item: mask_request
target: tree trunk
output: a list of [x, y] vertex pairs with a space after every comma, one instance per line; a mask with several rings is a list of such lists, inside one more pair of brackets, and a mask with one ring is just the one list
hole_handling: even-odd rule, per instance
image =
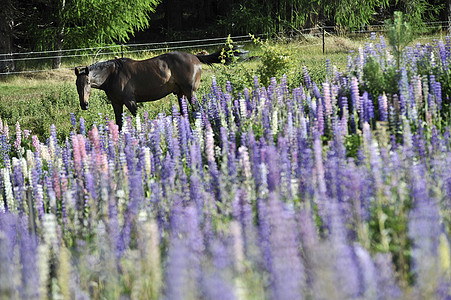
[[64, 28], [62, 28], [57, 34], [55, 38], [55, 42], [54, 46], [55, 50], [57, 50], [55, 57], [53, 60], [52, 68], [55, 69], [59, 69], [61, 66], [61, 59], [63, 44], [64, 32]]
[[2, 5], [2, 9], [0, 11], [0, 73], [5, 73], [9, 72], [14, 71], [15, 67], [14, 61], [12, 59], [13, 46], [12, 39], [12, 31], [14, 23], [13, 13], [14, 9], [11, 1], [7, 1]]
[[448, 19], [448, 34], [451, 34], [451, 0], [449, 0], [447, 1], [448, 7], [447, 11]]
[[66, 5], [65, 0], [62, 0], [60, 4], [58, 15], [58, 19], [57, 23], [58, 27], [58, 31], [55, 36], [54, 46], [54, 50], [56, 50], [57, 51], [54, 59], [53, 60], [52, 68], [55, 69], [59, 69], [61, 66], [61, 58], [63, 46], [64, 35], [65, 31], [64, 22], [64, 16]]
[[179, 0], [169, 0], [162, 3], [166, 4], [165, 5], [165, 18], [167, 23], [167, 27], [168, 31], [174, 30], [177, 31], [182, 29], [182, 12], [181, 1]]

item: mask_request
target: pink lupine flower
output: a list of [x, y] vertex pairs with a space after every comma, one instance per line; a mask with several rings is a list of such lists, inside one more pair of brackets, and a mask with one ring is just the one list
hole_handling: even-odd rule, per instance
[[117, 145], [119, 138], [119, 131], [118, 127], [113, 120], [110, 120], [108, 123], [108, 127], [110, 131], [111, 135], [111, 139], [112, 139], [114, 145]]
[[26, 129], [23, 130], [23, 135], [24, 139], [28, 139], [31, 134], [31, 131]]
[[83, 161], [85, 160], [87, 156], [85, 144], [85, 140], [83, 135], [79, 134], [77, 136], [78, 140], [78, 144], [80, 153], [81, 160]]
[[53, 187], [55, 194], [56, 197], [60, 202], [62, 198], [61, 186], [60, 181], [60, 177], [58, 173], [59, 172], [54, 171], [53, 174], [52, 178], [53, 180], [52, 185], [53, 183]]
[[79, 146], [78, 138], [75, 134], [72, 138], [73, 156], [75, 170], [77, 174], [79, 174], [81, 170], [81, 166], [82, 164], [80, 151]]
[[21, 139], [22, 133], [21, 135], [21, 130], [19, 122], [16, 122], [15, 129], [16, 127], [16, 141], [14, 143], [14, 147], [16, 151], [18, 151], [21, 145]]
[[92, 129], [89, 132], [89, 137], [94, 146], [94, 148], [97, 150], [95, 151], [100, 151], [100, 142], [99, 133], [97, 127], [94, 125]]
[[35, 152], [39, 152], [40, 148], [40, 143], [38, 137], [35, 135], [33, 135], [32, 138], [32, 144], [35, 150]]
[[7, 123], [5, 120], [3, 127], [3, 133], [6, 137], [8, 142], [9, 142], [9, 128]]

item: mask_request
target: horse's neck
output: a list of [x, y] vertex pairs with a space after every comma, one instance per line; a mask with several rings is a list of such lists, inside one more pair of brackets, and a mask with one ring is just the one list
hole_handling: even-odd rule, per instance
[[104, 61], [106, 62], [99, 62], [89, 66], [89, 73], [91, 85], [91, 87], [95, 88], [99, 88], [103, 85], [110, 75], [114, 70], [115, 66], [113, 62], [109, 61]]

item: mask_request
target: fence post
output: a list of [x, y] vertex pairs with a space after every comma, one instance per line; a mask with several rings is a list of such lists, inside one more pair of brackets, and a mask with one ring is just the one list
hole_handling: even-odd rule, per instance
[[125, 57], [122, 55], [124, 55], [123, 50], [123, 44], [121, 44], [121, 58]]
[[323, 26], [322, 31], [322, 41], [323, 47], [322, 51], [323, 49], [323, 54], [325, 54], [325, 29]]

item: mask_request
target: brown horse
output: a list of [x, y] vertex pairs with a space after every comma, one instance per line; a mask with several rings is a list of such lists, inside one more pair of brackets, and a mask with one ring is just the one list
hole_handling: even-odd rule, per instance
[[211, 64], [221, 62], [221, 51], [208, 55], [197, 55], [181, 52], [171, 52], [152, 58], [139, 61], [127, 58], [119, 58], [112, 60], [100, 62], [81, 68], [75, 68], [77, 90], [79, 95], [80, 105], [83, 110], [88, 109], [91, 87], [104, 90], [113, 107], [117, 124], [121, 130], [122, 122], [123, 104], [127, 107], [133, 115], [136, 115], [138, 102], [154, 101], [162, 98], [171, 93], [175, 94], [179, 101], [180, 109], [182, 113], [181, 99], [183, 95], [193, 105], [191, 101], [199, 85], [201, 77], [202, 63]]

